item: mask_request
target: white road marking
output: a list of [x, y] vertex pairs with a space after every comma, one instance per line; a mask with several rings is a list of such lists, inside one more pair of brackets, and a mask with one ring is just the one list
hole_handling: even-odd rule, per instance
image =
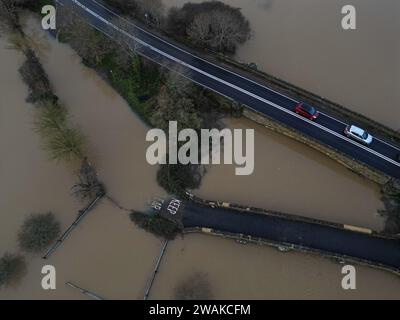
[[94, 2], [109, 12], [123, 20], [127, 21], [130, 24], [136, 28], [161, 41], [176, 49], [189, 55], [193, 57], [203, 61], [215, 67], [225, 71], [246, 80], [259, 86], [275, 93], [296, 103], [297, 103], [301, 102], [272, 89], [261, 84], [255, 81], [241, 75], [233, 72], [230, 70], [224, 68], [200, 57], [195, 55], [190, 52], [183, 49], [171, 43], [170, 43], [154, 34], [153, 34], [142, 28], [134, 24], [130, 21], [119, 15], [100, 3], [95, 0], [90, 1]]
[[[300, 116], [295, 113], [272, 102], [228, 82], [199, 69], [184, 62], [156, 48], [133, 36], [102, 17], [78, 1], [76, 0], [70, 0], [73, 2], [84, 10], [111, 27], [122, 33], [126, 36], [160, 54], [161, 55], [186, 67], [204, 75], [214, 80], [230, 87], [245, 94], [263, 102], [280, 110], [288, 114], [317, 127], [324, 131], [328, 132], [333, 135], [352, 144], [393, 164], [400, 168], [400, 163], [397, 162], [385, 156], [342, 135], [336, 132], [310, 120]], [[251, 107], [250, 108], [258, 112], [260, 112]]]
[[[381, 139], [374, 136], [374, 139], [380, 141], [380, 142], [385, 144], [398, 151], [400, 151], [400, 147], [389, 143]], [[346, 126], [348, 125], [348, 124], [342, 121], [327, 114], [321, 112], [319, 113], [325, 116], [342, 124]]]

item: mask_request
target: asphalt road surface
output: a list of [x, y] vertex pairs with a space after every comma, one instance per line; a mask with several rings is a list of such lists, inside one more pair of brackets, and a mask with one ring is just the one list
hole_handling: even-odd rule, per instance
[[299, 101], [275, 91], [267, 87], [192, 54], [141, 28], [132, 24], [121, 24], [117, 22], [121, 17], [95, 0], [56, 0], [61, 5], [72, 5], [76, 9], [76, 13], [86, 18], [87, 22], [100, 31], [114, 37], [116, 31], [123, 36], [125, 41], [140, 54], [170, 69], [177, 71], [194, 82], [238, 102], [248, 108], [270, 117], [295, 129], [347, 155], [396, 178], [400, 178], [400, 163], [397, 158], [400, 153], [399, 147], [375, 137], [371, 145], [366, 146], [347, 137], [343, 133], [347, 124], [326, 114], [322, 113], [316, 121], [312, 121], [296, 114], [294, 110]]
[[349, 257], [354, 257], [360, 260], [384, 266], [400, 272], [400, 239], [396, 240], [386, 239], [358, 232], [351, 231], [338, 228], [327, 225], [291, 220], [284, 217], [266, 215], [246, 211], [242, 212], [228, 208], [212, 208], [208, 206], [204, 206], [191, 202], [185, 202], [181, 208], [182, 222], [185, 228], [194, 228], [196, 227], [205, 228], [237, 234], [249, 235], [256, 238], [261, 238], [274, 241], [279, 243], [283, 242], [321, 251], [332, 254], [337, 254]]

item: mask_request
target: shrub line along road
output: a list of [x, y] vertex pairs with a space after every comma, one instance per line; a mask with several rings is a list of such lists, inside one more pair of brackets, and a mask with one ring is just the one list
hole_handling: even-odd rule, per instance
[[400, 163], [396, 160], [400, 152], [400, 148], [377, 138], [373, 139], [372, 145], [366, 146], [352, 140], [344, 135], [345, 123], [322, 112], [316, 121], [312, 121], [296, 114], [294, 110], [298, 102], [291, 98], [208, 61], [196, 56], [133, 24], [124, 24], [125, 30], [115, 24], [116, 19], [124, 19], [95, 0], [55, 0], [61, 5], [74, 5], [77, 12], [85, 18], [92, 26], [111, 37], [118, 31], [125, 39], [126, 43], [136, 50], [140, 54], [170, 69], [175, 70], [196, 83], [244, 105], [249, 109], [265, 115], [293, 128], [345, 154], [385, 173], [396, 178], [400, 178]]

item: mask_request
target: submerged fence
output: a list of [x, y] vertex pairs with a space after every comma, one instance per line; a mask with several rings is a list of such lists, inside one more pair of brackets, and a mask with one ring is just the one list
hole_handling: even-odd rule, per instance
[[159, 256], [154, 270], [151, 278], [146, 288], [143, 300], [147, 300], [149, 296], [150, 292], [151, 289], [154, 282], [154, 280], [159, 269], [160, 264], [163, 256], [164, 256], [167, 245], [169, 241], [167, 240], [165, 240]]
[[105, 300], [104, 298], [100, 296], [95, 293], [82, 288], [76, 285], [69, 281], [64, 284], [67, 285], [73, 288], [78, 290], [83, 294], [87, 296], [92, 299], [97, 300]]
[[81, 209], [78, 216], [76, 219], [71, 225], [61, 236], [56, 242], [45, 254], [45, 255], [41, 258], [46, 259], [51, 256], [54, 252], [70, 234], [75, 228], [90, 211], [92, 209], [93, 209], [96, 204], [105, 194], [103, 193], [93, 200], [87, 207], [82, 210]]

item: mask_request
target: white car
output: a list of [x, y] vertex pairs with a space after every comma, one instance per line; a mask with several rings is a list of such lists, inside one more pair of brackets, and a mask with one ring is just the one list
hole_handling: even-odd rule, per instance
[[364, 130], [354, 125], [349, 125], [344, 129], [346, 130], [344, 132], [346, 136], [358, 141], [362, 143], [367, 145], [371, 144], [373, 140], [373, 136]]

